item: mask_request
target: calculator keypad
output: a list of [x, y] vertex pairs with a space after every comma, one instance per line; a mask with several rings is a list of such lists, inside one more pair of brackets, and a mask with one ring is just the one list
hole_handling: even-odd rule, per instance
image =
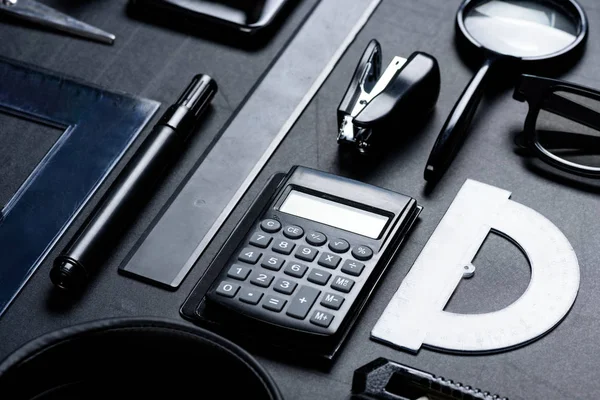
[[316, 257], [317, 253], [318, 255], [318, 250], [315, 249], [307, 246], [301, 245], [300, 245], [297, 250], [295, 254], [295, 257], [301, 260], [312, 262]]
[[283, 257], [278, 256], [271, 254], [267, 254], [263, 259], [261, 263], [261, 266], [267, 269], [275, 271], [279, 271], [283, 265], [284, 261]]
[[345, 299], [340, 295], [335, 294], [331, 293], [325, 293], [320, 303], [321, 305], [330, 309], [337, 310], [341, 307]]
[[316, 325], [326, 328], [330, 325], [334, 317], [333, 315], [327, 312], [316, 310], [315, 310], [310, 320], [310, 322]]
[[337, 267], [341, 260], [341, 257], [333, 254], [327, 253], [322, 253], [318, 261], [318, 264], [325, 267], [332, 269], [338, 268]]
[[266, 288], [269, 287], [274, 278], [274, 276], [270, 274], [257, 271], [254, 271], [251, 276], [250, 281], [253, 284], [262, 287]]
[[293, 225], [289, 225], [284, 228], [283, 233], [287, 238], [293, 239], [297, 239], [301, 238], [304, 234], [304, 230], [301, 227]]
[[306, 265], [298, 263], [288, 263], [285, 268], [284, 271], [285, 274], [292, 276], [296, 278], [302, 278], [305, 274], [308, 269]]
[[250, 248], [244, 248], [238, 257], [239, 260], [250, 264], [256, 264], [258, 260], [262, 255], [262, 253], [256, 249]]
[[261, 248], [267, 248], [272, 240], [272, 237], [261, 232], [255, 232], [252, 236], [249, 242], [252, 245]]
[[267, 219], [262, 221], [260, 225], [262, 230], [268, 233], [274, 233], [278, 232], [281, 228], [281, 224], [279, 221], [271, 219]]
[[308, 281], [319, 285], [326, 285], [329, 280], [331, 276], [331, 274], [323, 270], [317, 269], [312, 269], [307, 278]]
[[366, 265], [362, 263], [354, 260], [347, 259], [344, 263], [341, 270], [343, 272], [353, 276], [360, 276], [365, 266]]
[[299, 319], [304, 319], [307, 315], [310, 309], [320, 294], [320, 291], [316, 289], [309, 286], [301, 286], [298, 292], [292, 299], [289, 306], [287, 311], [287, 315]]
[[310, 244], [316, 246], [320, 246], [326, 243], [327, 239], [327, 238], [324, 233], [313, 231], [308, 233], [306, 237], [306, 241]]
[[233, 298], [237, 293], [240, 288], [240, 284], [230, 283], [232, 282], [223, 281], [219, 286], [217, 289], [217, 294], [221, 295], [221, 296]]
[[347, 252], [350, 248], [350, 244], [345, 240], [340, 238], [337, 238], [330, 241], [328, 246], [331, 251], [338, 253], [343, 253]]
[[251, 288], [245, 288], [241, 290], [239, 298], [240, 301], [253, 305], [255, 305], [259, 303], [261, 298], [264, 294], [260, 292]]
[[297, 285], [297, 283], [291, 280], [284, 279], [280, 278], [276, 282], [273, 289], [278, 292], [281, 293], [289, 295], [293, 293]]
[[277, 239], [279, 240], [275, 240], [272, 249], [273, 251], [286, 255], [290, 255], [293, 250], [295, 246], [295, 242], [294, 244], [291, 240]]
[[230, 268], [228, 272], [227, 276], [234, 279], [243, 281], [247, 278], [251, 271], [251, 269], [245, 266], [238, 264], [233, 264]]
[[287, 301], [281, 298], [275, 296], [269, 295], [267, 295], [263, 301], [262, 305], [265, 309], [276, 312], [280, 312], [284, 307], [287, 302]]
[[317, 231], [305, 231], [303, 227], [296, 225], [283, 225], [275, 219], [266, 219], [261, 221], [257, 230], [253, 231], [247, 240], [247, 244], [238, 255], [238, 261], [228, 268], [226, 276], [219, 284], [215, 292], [230, 302], [242, 303], [263, 309], [262, 313], [281, 314], [277, 318], [290, 318], [305, 321], [308, 329], [310, 324], [314, 329], [329, 328], [334, 320], [342, 321], [349, 307], [342, 307], [347, 300], [345, 295], [357, 290], [355, 279], [361, 276], [366, 268], [365, 262], [373, 257], [373, 251], [369, 246], [352, 244], [348, 240], [338, 237], [328, 238], [324, 233]]

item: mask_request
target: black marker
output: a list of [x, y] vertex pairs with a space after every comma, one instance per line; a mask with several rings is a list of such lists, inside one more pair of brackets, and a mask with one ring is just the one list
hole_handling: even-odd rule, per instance
[[189, 135], [194, 131], [196, 124], [218, 90], [216, 82], [208, 75], [196, 75], [193, 80], [175, 104], [168, 108], [157, 124], [100, 202], [98, 207], [80, 229], [63, 252], [56, 259], [49, 276], [56, 287], [68, 291], [82, 289], [92, 273], [105, 260], [106, 254], [110, 253], [118, 238], [141, 205], [150, 197], [155, 186], [170, 164], [184, 148], [184, 144]]

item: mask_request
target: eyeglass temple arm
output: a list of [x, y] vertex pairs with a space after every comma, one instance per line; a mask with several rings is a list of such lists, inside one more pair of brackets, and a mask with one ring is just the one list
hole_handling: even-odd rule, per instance
[[[589, 108], [562, 96], [552, 93], [543, 103], [542, 108], [548, 111], [596, 130], [600, 130], [600, 114]], [[553, 149], [565, 148], [565, 143], [569, 144], [568, 148], [582, 148], [598, 147], [600, 144], [600, 137], [571, 132], [544, 131], [545, 142], [544, 145], [546, 148]]]
[[562, 96], [553, 93], [543, 101], [542, 109], [543, 109], [565, 118], [579, 123], [595, 130], [600, 130], [600, 113]]

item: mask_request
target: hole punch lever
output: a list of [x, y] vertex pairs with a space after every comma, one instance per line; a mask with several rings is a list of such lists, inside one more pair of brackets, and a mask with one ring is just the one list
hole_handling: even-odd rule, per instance
[[382, 50], [377, 40], [372, 39], [367, 46], [357, 66], [347, 90], [338, 108], [337, 114], [339, 130], [337, 139], [339, 144], [353, 146], [361, 153], [367, 153], [374, 144], [376, 139], [388, 131], [398, 131], [398, 125], [406, 125], [406, 119], [422, 118], [432, 111], [437, 101], [440, 90], [440, 72], [437, 60], [427, 53], [415, 52], [407, 59], [395, 56], [382, 74]]

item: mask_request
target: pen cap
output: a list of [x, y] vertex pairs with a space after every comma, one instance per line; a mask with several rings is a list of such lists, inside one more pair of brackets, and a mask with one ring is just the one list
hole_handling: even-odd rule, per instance
[[194, 118], [199, 118], [202, 112], [217, 92], [218, 88], [216, 82], [210, 76], [203, 74], [196, 75], [177, 101], [176, 105], [182, 106], [191, 110]]
[[183, 92], [176, 103], [169, 107], [157, 125], [167, 125], [174, 129], [183, 141], [189, 135], [212, 100], [218, 89], [216, 82], [210, 76], [202, 74], [197, 74]]

